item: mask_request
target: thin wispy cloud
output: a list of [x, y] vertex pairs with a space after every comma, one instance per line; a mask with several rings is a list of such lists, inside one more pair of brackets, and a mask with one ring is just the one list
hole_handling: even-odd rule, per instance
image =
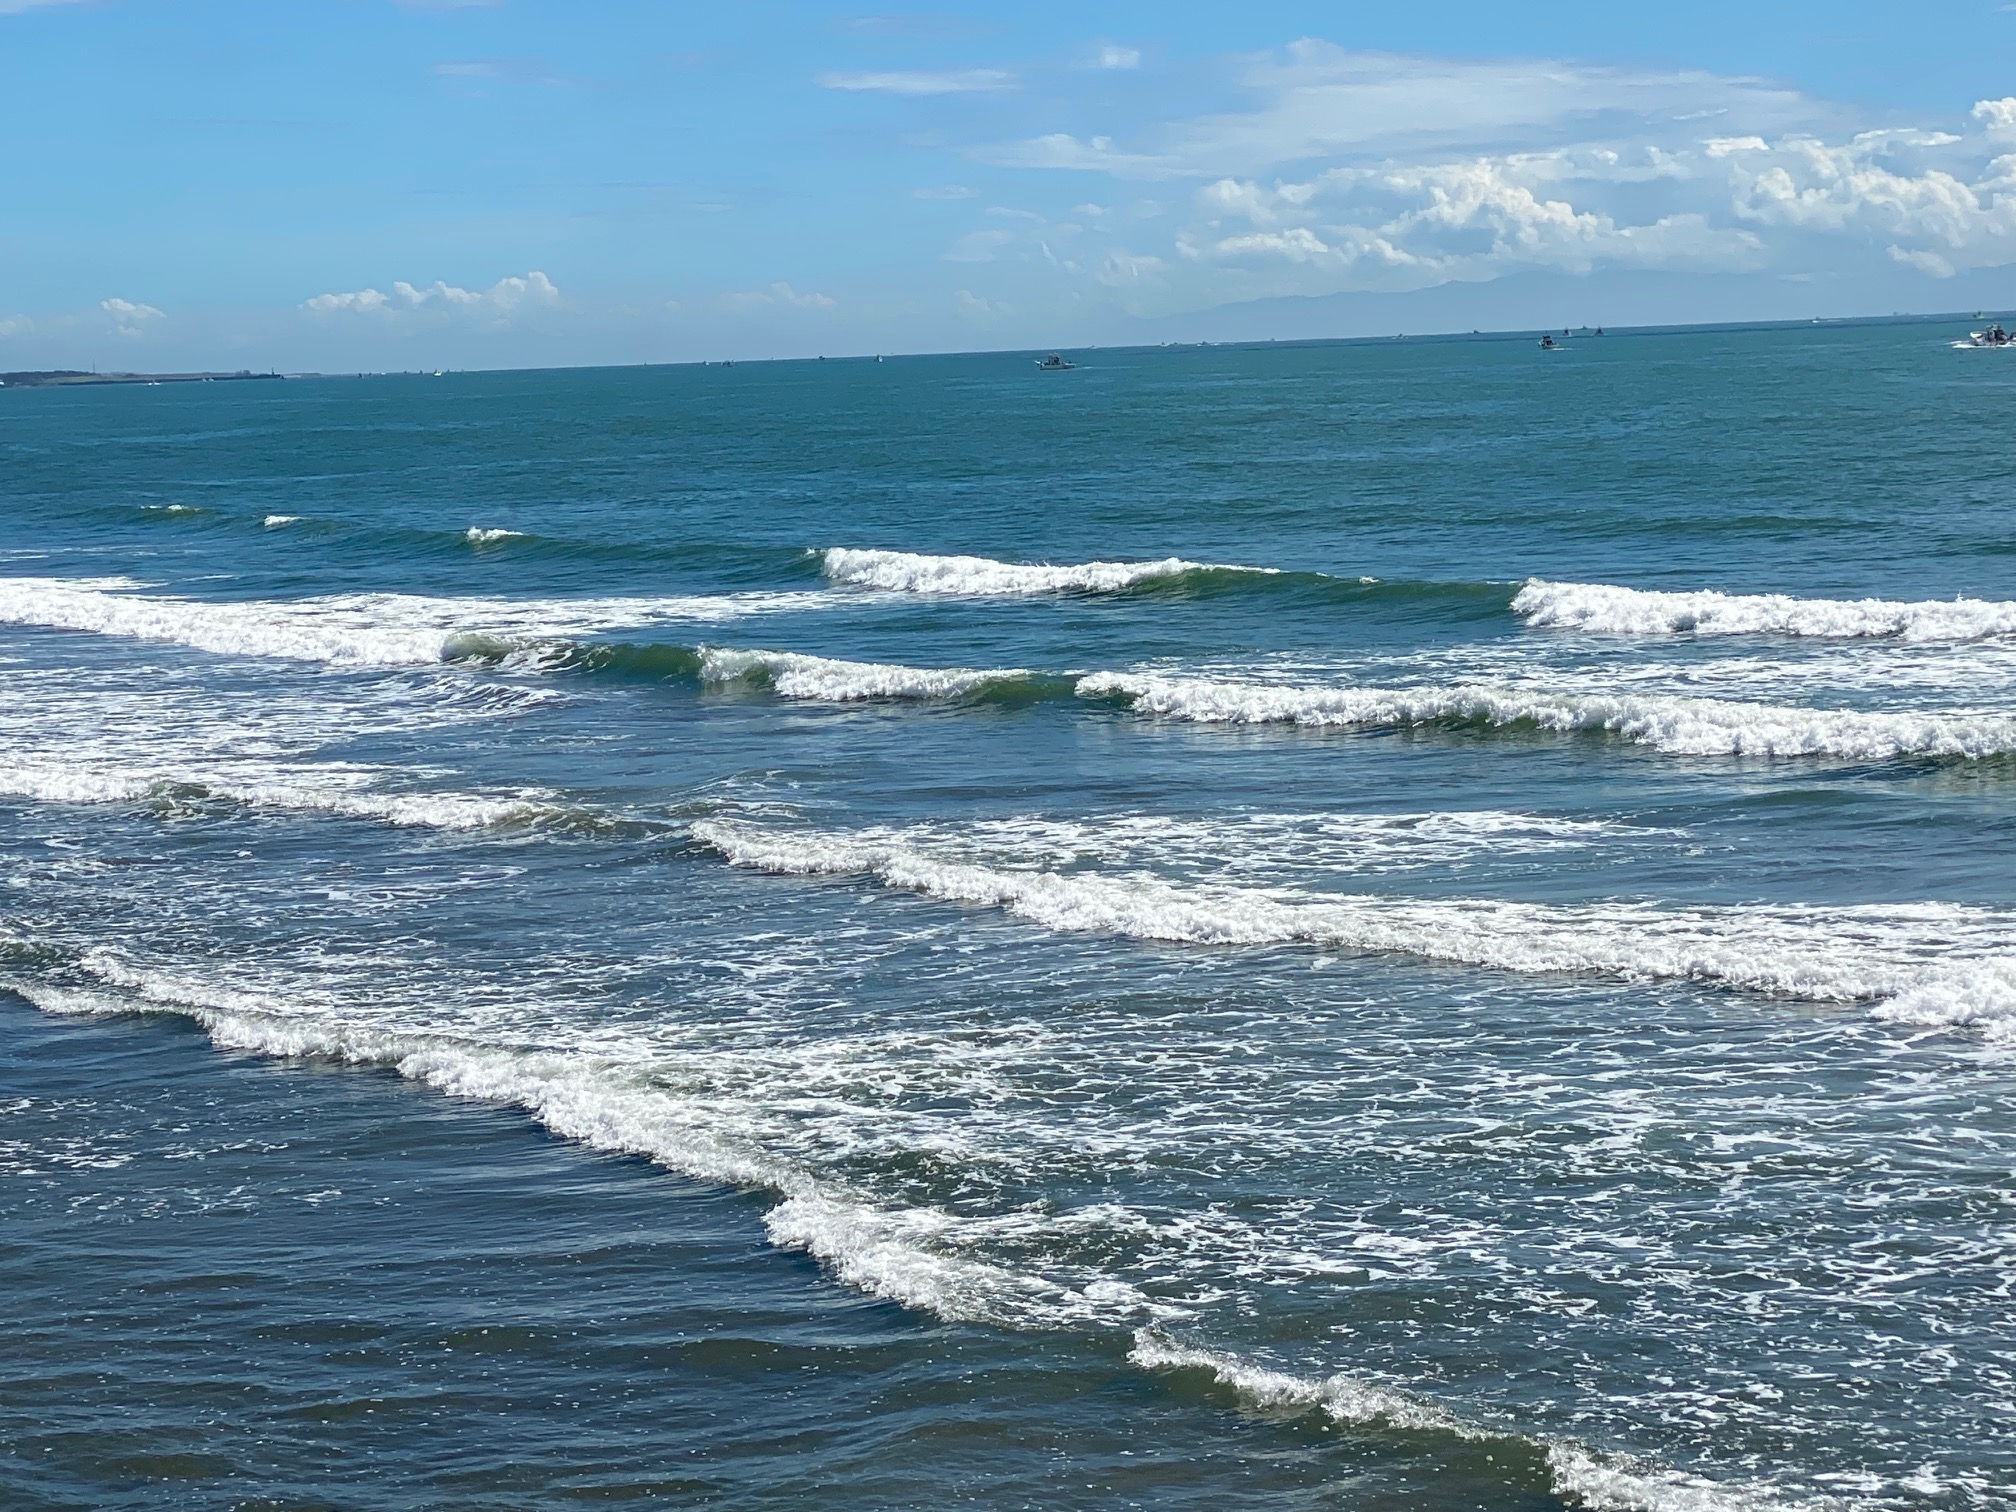
[[1137, 48], [1111, 43], [1104, 43], [1099, 46], [1093, 60], [1095, 68], [1111, 70], [1130, 70], [1140, 68], [1143, 53]]
[[818, 75], [817, 83], [828, 90], [884, 93], [912, 96], [934, 96], [968, 93], [989, 93], [1009, 91], [1020, 87], [1014, 74], [1000, 69], [968, 69], [951, 71], [828, 72]]
[[1686, 71], [1637, 71], [1547, 60], [1468, 60], [1356, 52], [1306, 38], [1274, 54], [1244, 59], [1234, 79], [1255, 101], [1250, 109], [1169, 122], [1132, 140], [1054, 133], [987, 151], [982, 157], [1005, 166], [1090, 170], [1137, 177], [1174, 177], [1248, 172], [1351, 154], [1386, 155], [1432, 150], [1501, 150], [1634, 131], [1685, 112], [1727, 113], [1766, 130], [1813, 123], [1819, 109], [1797, 92], [1765, 81]]
[[0, 15], [18, 14], [37, 9], [69, 4], [84, 3], [84, 0], [0, 0]]
[[747, 311], [768, 309], [831, 310], [837, 307], [838, 301], [824, 293], [797, 290], [789, 283], [780, 281], [758, 290], [733, 292], [722, 295], [718, 302], [723, 309], [734, 311]]

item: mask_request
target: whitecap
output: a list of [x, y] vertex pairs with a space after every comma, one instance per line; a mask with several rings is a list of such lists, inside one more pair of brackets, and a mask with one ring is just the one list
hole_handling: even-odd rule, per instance
[[703, 648], [701, 680], [717, 685], [761, 676], [779, 696], [797, 699], [840, 701], [876, 699], [945, 699], [960, 696], [981, 687], [1027, 676], [1021, 669], [921, 668], [898, 664], [856, 662], [788, 652]]
[[1520, 589], [1511, 606], [1533, 626], [1626, 636], [1689, 634], [1706, 636], [1773, 634], [1800, 637], [1849, 639], [1880, 637], [1916, 641], [1962, 641], [2016, 633], [2016, 603], [1962, 598], [1949, 601], [1920, 601], [1803, 599], [1784, 595], [1735, 595], [1709, 590], [1685, 592], [1637, 590], [1625, 587], [1531, 579]]
[[1113, 592], [1145, 582], [1206, 570], [1272, 573], [1273, 569], [1224, 567], [1172, 557], [1151, 561], [1094, 562], [1066, 565], [1014, 563], [978, 556], [921, 554], [901, 551], [831, 548], [823, 552], [823, 572], [829, 580], [853, 586], [919, 594], [984, 597], [1015, 597], [1077, 592]]
[[1709, 756], [1822, 757], [1879, 761], [1908, 755], [1977, 759], [2016, 751], [2016, 718], [1995, 715], [1819, 709], [1700, 697], [1570, 692], [1491, 684], [1397, 687], [1287, 685], [1110, 672], [1087, 676], [1076, 684], [1081, 697], [1123, 697], [1135, 711], [1166, 718], [1209, 723], [1402, 728], [1442, 721], [1499, 727], [1525, 725], [1558, 732], [1605, 732], [1673, 754]]

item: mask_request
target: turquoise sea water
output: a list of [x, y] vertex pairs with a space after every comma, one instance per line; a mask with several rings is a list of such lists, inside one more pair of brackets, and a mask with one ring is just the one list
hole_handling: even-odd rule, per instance
[[2016, 479], [2005, 456], [2016, 359], [1903, 326], [1608, 336], [1544, 355], [1523, 341], [1099, 352], [1054, 375], [1019, 355], [0, 393], [0, 1258], [16, 1346], [0, 1355], [0, 1484], [20, 1507], [529, 1508], [646, 1497], [689, 1506], [1988, 1509], [2016, 1499]]

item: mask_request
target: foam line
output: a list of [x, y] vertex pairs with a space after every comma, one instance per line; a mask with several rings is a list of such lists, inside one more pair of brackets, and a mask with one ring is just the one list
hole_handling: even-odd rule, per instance
[[2016, 1038], [2016, 916], [1944, 903], [1884, 908], [1671, 908], [1631, 903], [1540, 905], [1481, 899], [1425, 899], [1174, 884], [1149, 876], [1017, 869], [932, 855], [906, 845], [836, 833], [783, 830], [721, 819], [695, 823], [692, 835], [734, 864], [783, 876], [869, 876], [888, 886], [948, 901], [997, 907], [1047, 929], [1216, 946], [1310, 945], [1325, 949], [1388, 953], [1526, 974], [1592, 973], [1629, 980], [1689, 981], [1818, 1003], [1871, 1003], [1899, 1022], [1980, 1027], [1990, 1038]]
[[0, 977], [0, 989], [11, 990], [47, 1012], [85, 1016], [157, 1011], [193, 1020], [221, 1047], [287, 1058], [318, 1057], [389, 1069], [446, 1094], [520, 1107], [556, 1134], [599, 1149], [643, 1156], [703, 1182], [775, 1192], [782, 1200], [764, 1218], [772, 1243], [811, 1254], [855, 1288], [948, 1319], [1014, 1327], [1116, 1326], [1140, 1314], [1131, 1287], [1079, 1288], [956, 1253], [959, 1231], [968, 1221], [943, 1209], [887, 1207], [763, 1149], [758, 1128], [721, 1098], [682, 1096], [644, 1066], [590, 1054], [488, 1045], [441, 1033], [409, 1032], [353, 1022], [319, 1009], [277, 1011], [275, 998], [136, 966], [107, 950], [86, 955], [78, 967], [99, 985], [71, 986]]

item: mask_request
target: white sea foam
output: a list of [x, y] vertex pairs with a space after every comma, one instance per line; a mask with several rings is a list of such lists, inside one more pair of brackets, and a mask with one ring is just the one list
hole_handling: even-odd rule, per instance
[[1672, 592], [1534, 579], [1525, 584], [1511, 604], [1531, 625], [1611, 635], [1776, 635], [1845, 639], [1888, 637], [1911, 641], [1958, 641], [2016, 634], [2016, 602], [1979, 600], [1919, 601], [1801, 599], [1784, 595], [1733, 595], [1714, 591]]
[[525, 533], [502, 528], [490, 528], [471, 526], [465, 532], [465, 539], [473, 545], [494, 544], [509, 540], [530, 538]]
[[232, 779], [195, 771], [149, 773], [110, 767], [71, 764], [0, 762], [0, 794], [51, 803], [128, 803], [162, 799], [213, 799], [255, 807], [370, 819], [400, 827], [466, 830], [535, 822], [563, 812], [550, 794], [524, 794], [507, 798], [448, 793], [391, 793], [328, 780], [356, 774], [300, 772], [285, 781], [269, 774], [251, 774]]
[[[1172, 557], [1154, 561], [1099, 562], [1065, 565], [1011, 563], [978, 556], [932, 555], [897, 551], [832, 548], [823, 552], [823, 572], [829, 580], [854, 586], [922, 594], [983, 597], [1015, 597], [1077, 592], [1113, 592], [1148, 581], [1169, 578], [1214, 565]], [[1272, 569], [1231, 567], [1218, 570], [1270, 573]]]
[[1103, 672], [1080, 679], [1076, 690], [1085, 697], [1124, 696], [1138, 712], [1176, 719], [1211, 723], [1402, 727], [1448, 721], [1494, 726], [1527, 725], [1558, 732], [1601, 731], [1677, 755], [1815, 756], [1857, 760], [1881, 760], [1912, 755], [1975, 759], [2016, 751], [2016, 719], [2008, 716], [1818, 709], [1709, 698], [1646, 694], [1552, 693], [1536, 688], [1479, 684], [1409, 687], [1302, 686]]
[[1516, 1444], [1543, 1453], [1556, 1492], [1593, 1512], [1818, 1512], [1837, 1503], [1789, 1497], [1774, 1488], [1719, 1482], [1640, 1460], [1596, 1453], [1576, 1443], [1537, 1441], [1513, 1431], [1472, 1422], [1438, 1404], [1397, 1388], [1339, 1373], [1314, 1379], [1260, 1365], [1232, 1354], [1180, 1345], [1147, 1330], [1137, 1333], [1129, 1359], [1144, 1370], [1202, 1370], [1258, 1408], [1319, 1411], [1336, 1423], [1443, 1434], [1474, 1442]]
[[705, 648], [702, 655], [702, 681], [728, 683], [760, 675], [767, 678], [773, 691], [786, 698], [838, 701], [877, 699], [939, 699], [956, 697], [983, 686], [1026, 676], [1020, 669], [919, 668], [897, 664], [864, 663], [786, 652]]
[[606, 1056], [485, 1044], [448, 1034], [407, 1032], [347, 1021], [331, 1005], [211, 982], [135, 965], [109, 950], [87, 954], [80, 967], [114, 991], [3, 978], [0, 984], [52, 1013], [91, 1015], [167, 1010], [197, 1022], [219, 1046], [283, 1057], [324, 1057], [390, 1069], [448, 1094], [521, 1107], [558, 1135], [601, 1149], [641, 1155], [706, 1182], [771, 1190], [784, 1199], [764, 1219], [773, 1243], [813, 1254], [851, 1286], [946, 1318], [1022, 1327], [1121, 1322], [1140, 1313], [1131, 1288], [1074, 1287], [957, 1253], [963, 1218], [935, 1207], [888, 1207], [765, 1149], [732, 1099], [682, 1095], [644, 1067]]
[[1683, 832], [1627, 823], [1487, 810], [1410, 813], [1346, 812], [1276, 812], [1236, 810], [1189, 817], [1164, 813], [1121, 812], [1072, 817], [1025, 814], [960, 823], [928, 823], [855, 831], [862, 841], [912, 846], [928, 854], [964, 855], [976, 848], [1014, 869], [1070, 869], [1094, 864], [1108, 871], [1150, 869], [1170, 880], [1281, 881], [1485, 864], [1564, 855], [1622, 843], [1634, 846], [1684, 839]]
[[283, 527], [292, 524], [299, 523], [303, 517], [297, 515], [279, 514], [269, 514], [261, 521], [264, 527], [270, 529]]
[[819, 593], [756, 593], [683, 597], [519, 600], [492, 598], [440, 598], [395, 594], [355, 594], [296, 600], [206, 601], [144, 593], [131, 580], [0, 577], [0, 622], [61, 628], [152, 641], [179, 643], [218, 654], [305, 660], [351, 666], [416, 666], [442, 662], [477, 650], [675, 622], [710, 623], [753, 615], [832, 606], [832, 596]]
[[734, 864], [790, 876], [868, 875], [889, 886], [945, 900], [998, 907], [1047, 929], [1219, 946], [1313, 945], [1324, 949], [1390, 953], [1522, 973], [1594, 973], [1631, 980], [1693, 981], [1813, 1002], [1883, 1004], [1887, 1014], [1943, 1024], [1974, 1024], [1996, 1039], [2016, 1035], [2016, 915], [1949, 904], [1830, 908], [1674, 908], [1632, 903], [1541, 905], [1485, 899], [1431, 899], [1175, 884], [1151, 876], [1027, 870], [949, 858], [873, 838], [703, 819], [692, 832]]

